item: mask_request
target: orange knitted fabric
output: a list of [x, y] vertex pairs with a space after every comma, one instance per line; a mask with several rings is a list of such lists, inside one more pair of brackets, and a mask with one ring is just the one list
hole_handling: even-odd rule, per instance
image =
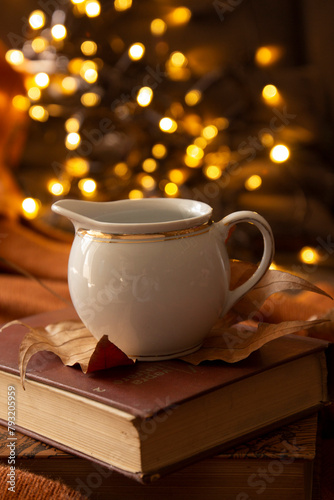
[[15, 471], [15, 492], [7, 489], [10, 487], [8, 472], [9, 473], [9, 467], [4, 465], [0, 465], [0, 498], [3, 500], [11, 500], [15, 499], [20, 500], [86, 500], [87, 497], [82, 496], [81, 494], [60, 482], [48, 479], [44, 477], [36, 475], [26, 471], [17, 469]]

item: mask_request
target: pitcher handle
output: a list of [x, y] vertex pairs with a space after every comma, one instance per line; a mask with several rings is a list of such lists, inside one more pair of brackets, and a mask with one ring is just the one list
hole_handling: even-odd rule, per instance
[[215, 224], [221, 236], [226, 240], [230, 230], [233, 225], [244, 222], [254, 224], [262, 234], [263, 238], [264, 246], [263, 254], [259, 266], [252, 276], [244, 283], [232, 291], [229, 289], [221, 317], [225, 315], [237, 301], [255, 286], [265, 274], [272, 262], [274, 254], [274, 240], [271, 228], [267, 221], [260, 215], [255, 212], [249, 211], [239, 211], [228, 215]]

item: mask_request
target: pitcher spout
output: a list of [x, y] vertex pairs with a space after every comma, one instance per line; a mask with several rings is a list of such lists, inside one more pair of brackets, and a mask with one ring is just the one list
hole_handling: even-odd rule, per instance
[[76, 231], [79, 228], [90, 230], [90, 229], [101, 230], [101, 223], [98, 219], [103, 215], [103, 203], [97, 202], [69, 199], [65, 199], [55, 202], [51, 207], [54, 212], [66, 217], [71, 221]]

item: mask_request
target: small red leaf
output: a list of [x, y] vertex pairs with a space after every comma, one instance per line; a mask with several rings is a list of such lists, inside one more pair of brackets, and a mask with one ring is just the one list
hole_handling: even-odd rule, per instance
[[135, 360], [132, 359], [125, 355], [119, 348], [109, 341], [108, 337], [105, 334], [98, 342], [96, 346], [94, 351], [91, 356], [87, 368], [84, 370], [83, 368], [84, 373], [90, 373], [96, 371], [110, 368], [115, 366], [122, 365], [128, 365], [133, 364]]

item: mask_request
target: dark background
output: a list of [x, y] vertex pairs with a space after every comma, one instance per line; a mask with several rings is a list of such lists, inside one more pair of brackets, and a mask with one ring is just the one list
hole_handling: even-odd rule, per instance
[[[334, 4], [329, 0], [293, 0], [250, 0], [221, 2], [201, 0], [196, 2], [181, 2], [193, 11], [191, 22], [183, 27], [167, 31], [166, 36], [170, 51], [179, 50], [186, 54], [198, 80], [213, 71], [221, 71], [224, 76], [212, 84], [197, 111], [202, 116], [209, 116], [218, 110], [234, 119], [228, 138], [230, 147], [236, 150], [241, 142], [257, 135], [259, 129], [267, 124], [271, 114], [260, 105], [260, 89], [267, 83], [275, 83], [286, 100], [288, 114], [295, 116], [288, 130], [283, 130], [280, 139], [288, 141], [292, 152], [291, 162], [285, 167], [268, 164], [268, 159], [256, 155], [254, 159], [245, 162], [239, 176], [232, 177], [227, 189], [221, 189], [220, 196], [211, 200], [217, 217], [238, 209], [253, 209], [265, 216], [273, 227], [278, 248], [282, 251], [297, 251], [304, 243], [316, 245], [319, 237], [326, 239], [333, 233], [334, 185], [333, 147], [334, 83], [333, 53], [334, 49]], [[21, 162], [14, 175], [28, 196], [36, 196], [48, 203], [39, 184], [52, 159], [60, 160], [64, 152], [63, 141], [59, 135], [60, 126], [55, 124], [51, 132], [48, 124], [32, 124]], [[127, 44], [139, 39], [147, 43], [147, 57], [153, 67], [156, 61], [149, 35], [149, 24], [153, 17], [161, 17], [173, 6], [180, 6], [180, 1], [134, 1], [132, 8], [115, 21], [102, 18], [95, 23], [95, 37], [105, 38], [114, 33], [119, 34]], [[52, 12], [56, 5], [66, 6], [65, 0], [7, 1], [1, 3], [0, 38], [8, 48], [17, 48], [24, 36], [29, 13], [36, 8]], [[285, 51], [279, 65], [266, 69], [255, 68], [253, 62], [255, 50], [262, 45], [280, 45]], [[245, 178], [256, 172], [266, 172], [262, 190], [251, 194], [243, 189]], [[208, 201], [205, 182], [197, 178], [184, 193], [184, 197], [191, 197], [195, 190], [203, 195], [203, 201]], [[174, 88], [168, 81], [161, 86], [164, 95], [173, 96]], [[246, 248], [249, 240], [246, 233], [240, 237]], [[74, 24], [68, 28], [74, 37], [78, 26]], [[113, 161], [123, 161], [113, 150]], [[106, 160], [96, 153], [95, 160], [102, 163]], [[140, 146], [145, 149], [145, 138]], [[134, 137], [138, 133], [134, 127]]]

